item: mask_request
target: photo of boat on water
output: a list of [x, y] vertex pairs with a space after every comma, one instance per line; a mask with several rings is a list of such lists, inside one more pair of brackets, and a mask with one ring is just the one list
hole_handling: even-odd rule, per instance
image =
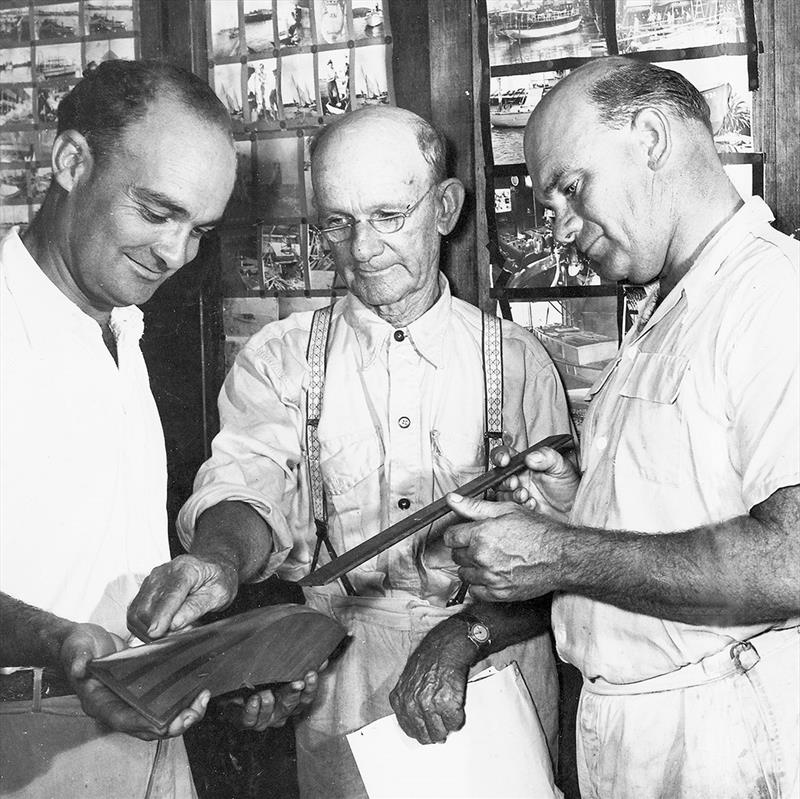
[[135, 58], [135, 40], [130, 36], [129, 38], [118, 38], [106, 40], [94, 40], [85, 42], [85, 71], [89, 71], [101, 63], [109, 60], [124, 59], [130, 60]]
[[238, 56], [240, 52], [239, 21], [239, 13], [238, 4], [229, 0], [208, 0], [208, 28], [209, 56], [213, 59], [219, 59]]
[[497, 65], [540, 61], [571, 57], [601, 56], [608, 53], [604, 33], [602, 0], [487, 0], [490, 65]]
[[31, 50], [30, 46], [3, 49], [0, 53], [0, 83], [4, 84], [11, 83], [29, 83], [32, 79], [32, 69]]
[[132, 0], [109, 0], [105, 3], [101, 0], [93, 0], [85, 3], [84, 10], [85, 24], [88, 35], [119, 35], [133, 32], [135, 28], [134, 19], [134, 9]]
[[353, 40], [376, 38], [382, 38], [390, 34], [388, 15], [385, 14], [382, 0], [375, 0], [371, 2], [367, 0], [352, 0]]
[[81, 36], [79, 21], [79, 5], [77, 1], [43, 6], [34, 6], [34, 23], [35, 39], [40, 40], [53, 40], [73, 38]]
[[742, 42], [746, 41], [744, 19], [744, 0], [619, 0], [617, 7], [616, 30], [620, 53], [711, 46], [719, 44]]
[[336, 50], [320, 53], [318, 82], [323, 116], [328, 117], [338, 116], [351, 110], [350, 85], [350, 60], [352, 55], [350, 50]]
[[548, 71], [523, 75], [492, 77], [490, 83], [490, 104], [489, 111], [494, 164], [518, 164], [524, 162], [523, 144], [524, 128], [532, 111], [541, 99], [569, 70]]
[[239, 62], [231, 64], [218, 64], [214, 66], [210, 80], [215, 92], [225, 105], [233, 121], [234, 129], [243, 130], [244, 116], [242, 98], [242, 66]]
[[7, 8], [0, 8], [0, 48], [5, 48], [27, 43], [31, 40], [29, 7], [18, 5]]
[[315, 87], [314, 56], [310, 53], [297, 53], [291, 55], [283, 56], [280, 61], [280, 98], [283, 110], [283, 117], [287, 125], [291, 127], [300, 127], [317, 124], [318, 115], [319, 117]]
[[384, 104], [388, 103], [389, 89], [390, 62], [387, 48], [382, 45], [373, 47], [361, 47], [354, 51], [353, 56], [355, 64], [355, 89], [356, 99], [359, 106]]
[[35, 76], [38, 81], [48, 81], [65, 78], [73, 78], [80, 75], [82, 71], [81, 50], [81, 44], [77, 43], [46, 45], [35, 48]]

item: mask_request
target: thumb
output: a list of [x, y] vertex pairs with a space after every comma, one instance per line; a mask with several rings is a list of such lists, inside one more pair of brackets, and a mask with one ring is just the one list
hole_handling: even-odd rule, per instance
[[451, 493], [447, 495], [447, 503], [452, 510], [462, 517], [469, 520], [478, 521], [494, 518], [504, 515], [507, 511], [503, 503], [486, 501], [462, 496], [456, 493]]

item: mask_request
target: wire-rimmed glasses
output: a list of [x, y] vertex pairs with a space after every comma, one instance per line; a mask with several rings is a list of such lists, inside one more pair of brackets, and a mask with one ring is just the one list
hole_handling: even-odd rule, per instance
[[389, 234], [397, 232], [402, 229], [408, 217], [412, 214], [425, 198], [438, 184], [434, 183], [420, 196], [418, 200], [408, 206], [405, 211], [388, 213], [384, 212], [378, 212], [367, 217], [362, 220], [352, 219], [320, 228], [320, 232], [332, 243], [342, 243], [351, 239], [356, 224], [360, 221], [367, 221], [373, 229], [382, 234]]

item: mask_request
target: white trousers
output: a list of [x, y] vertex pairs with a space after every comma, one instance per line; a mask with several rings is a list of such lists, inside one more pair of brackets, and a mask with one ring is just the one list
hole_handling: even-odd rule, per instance
[[750, 646], [735, 645], [698, 663], [664, 676], [629, 685], [613, 685], [600, 680], [584, 682], [576, 726], [578, 771], [582, 799], [796, 799], [800, 799], [800, 627], [782, 631], [772, 631], [753, 638]]
[[[428, 631], [445, 618], [459, 611], [461, 607], [443, 608], [431, 606], [421, 601], [354, 597], [334, 597], [306, 592], [308, 604], [340, 621], [353, 637], [343, 655], [321, 674], [319, 691], [309, 714], [295, 724], [299, 787], [302, 799], [365, 799], [367, 795], [344, 735], [392, 712], [388, 697], [410, 655]], [[549, 635], [545, 634], [494, 654], [472, 669], [477, 671], [491, 664], [500, 667], [512, 661], [517, 662], [532, 696], [554, 761], [557, 736], [557, 712], [558, 688], [553, 651]], [[467, 770], [475, 764], [465, 764]]]

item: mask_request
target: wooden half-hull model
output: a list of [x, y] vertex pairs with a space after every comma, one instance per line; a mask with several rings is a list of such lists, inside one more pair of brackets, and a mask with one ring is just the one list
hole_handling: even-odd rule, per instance
[[89, 672], [150, 721], [158, 725], [166, 725], [204, 689], [210, 690], [212, 697], [246, 688], [289, 682], [303, 678], [309, 670], [318, 670], [345, 637], [347, 632], [337, 621], [306, 606], [286, 604], [258, 609], [175, 634], [142, 646], [133, 647], [90, 662]]

